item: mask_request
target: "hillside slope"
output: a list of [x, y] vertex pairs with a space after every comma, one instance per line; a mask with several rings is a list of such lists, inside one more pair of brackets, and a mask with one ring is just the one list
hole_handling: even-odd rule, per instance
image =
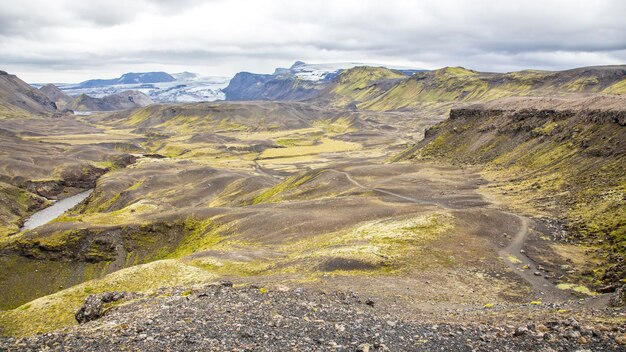
[[[575, 94], [605, 93], [618, 94], [626, 94], [626, 66], [597, 66], [556, 72], [531, 70], [507, 73], [485, 73], [469, 70], [459, 67], [448, 67], [437, 70], [417, 73], [408, 78], [397, 77], [395, 82], [377, 86], [376, 92], [370, 90], [370, 94], [362, 94], [364, 88], [357, 84], [365, 79], [375, 82], [380, 74], [380, 69], [371, 67], [359, 68], [344, 71], [335, 79], [333, 89], [325, 91], [315, 98], [321, 102], [332, 101], [339, 105], [346, 101], [341, 97], [350, 96], [349, 91], [355, 98], [352, 104], [360, 109], [379, 111], [419, 108], [431, 104], [450, 102], [467, 102], [486, 101], [504, 97], [521, 96], [567, 96]], [[335, 92], [344, 92], [338, 97]]]
[[55, 112], [57, 108], [54, 102], [41, 92], [20, 79], [16, 76], [0, 70], [0, 117], [10, 117], [23, 116], [29, 113], [44, 114]]
[[603, 264], [586, 274], [593, 285], [615, 287], [626, 278], [624, 259], [626, 252], [626, 175], [623, 170], [626, 163], [626, 96], [601, 96], [573, 99], [541, 98], [504, 99], [450, 111], [450, 119], [427, 130], [424, 141], [400, 155], [397, 159], [436, 159], [476, 165], [483, 170], [484, 176], [500, 185], [499, 190], [514, 207], [530, 212], [537, 208], [543, 210], [536, 215], [549, 214], [567, 222], [565, 240], [577, 240], [604, 248], [598, 253]]
[[126, 91], [114, 94], [100, 98], [95, 98], [84, 94], [76, 98], [66, 106], [71, 110], [84, 111], [111, 111], [142, 107], [152, 104], [153, 102], [148, 96], [143, 93], [136, 91]]
[[62, 109], [73, 100], [73, 98], [61, 90], [53, 84], [48, 84], [38, 89], [52, 101], [56, 104], [58, 109]]

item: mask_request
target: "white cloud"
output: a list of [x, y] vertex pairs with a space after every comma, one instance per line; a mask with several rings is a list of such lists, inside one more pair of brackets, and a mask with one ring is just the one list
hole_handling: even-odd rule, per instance
[[20, 0], [20, 7], [4, 1], [0, 5], [0, 68], [17, 74], [30, 81], [74, 81], [97, 77], [112, 77], [128, 71], [166, 70], [170, 72], [188, 70], [217, 75], [231, 75], [240, 70], [271, 72], [274, 67], [288, 65], [296, 59], [313, 62], [344, 61], [377, 62], [433, 68], [449, 65], [459, 65], [487, 71], [502, 71], [526, 68], [556, 69], [587, 65], [626, 63], [626, 2], [618, 0], [575, 1], [571, 0], [480, 1], [344, 0], [292, 1], [262, 0], [184, 0], [92, 0], [88, 1], [52, 0]]

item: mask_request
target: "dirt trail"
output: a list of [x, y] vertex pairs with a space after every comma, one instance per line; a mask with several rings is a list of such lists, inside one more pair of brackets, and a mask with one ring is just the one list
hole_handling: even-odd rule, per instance
[[338, 173], [344, 175], [352, 183], [356, 186], [362, 189], [366, 190], [380, 193], [388, 195], [408, 201], [416, 204], [423, 205], [431, 205], [439, 207], [446, 209], [453, 209], [443, 204], [429, 201], [425, 201], [410, 197], [406, 196], [393, 192], [378, 188], [374, 188], [366, 186], [360, 183], [353, 178], [350, 174], [346, 172], [333, 169], [328, 169], [328, 171]]
[[541, 275], [535, 275], [535, 273], [538, 265], [523, 252], [523, 248], [529, 233], [529, 219], [519, 215], [507, 212], [503, 212], [503, 214], [509, 215], [517, 218], [520, 223], [519, 229], [508, 246], [499, 251], [499, 255], [503, 258], [505, 263], [509, 268], [532, 286], [536, 292], [542, 299], [543, 302], [556, 303], [566, 301], [570, 296], [565, 292], [557, 288], [549, 281]]
[[[537, 264], [524, 253], [522, 251], [529, 232], [529, 219], [520, 215], [502, 211], [501, 214], [517, 218], [520, 224], [519, 228], [510, 244], [498, 252], [506, 265], [516, 274], [533, 287], [538, 297], [545, 303], [557, 303], [566, 301], [569, 297], [565, 292], [558, 289], [549, 281], [543, 276], [534, 274]], [[347, 172], [333, 169], [329, 169], [329, 171], [344, 175], [349, 181], [359, 188], [388, 195], [420, 205], [430, 205], [439, 207], [448, 210], [459, 210], [438, 202], [420, 200], [415, 198], [378, 188], [373, 188], [365, 185], [357, 181]], [[523, 269], [526, 265], [529, 269]]]

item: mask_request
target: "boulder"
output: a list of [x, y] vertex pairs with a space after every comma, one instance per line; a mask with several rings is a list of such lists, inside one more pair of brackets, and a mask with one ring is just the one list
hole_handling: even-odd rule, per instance
[[86, 299], [82, 307], [76, 312], [75, 317], [78, 323], [81, 324], [98, 319], [103, 316], [104, 310], [104, 304], [117, 301], [125, 297], [125, 292], [108, 292], [101, 294], [94, 295], [96, 294], [89, 295]]

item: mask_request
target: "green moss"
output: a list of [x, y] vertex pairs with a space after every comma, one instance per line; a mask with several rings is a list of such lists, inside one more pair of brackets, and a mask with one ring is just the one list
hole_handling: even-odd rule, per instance
[[478, 73], [475, 71], [466, 69], [462, 67], [446, 67], [435, 71], [437, 75], [474, 75]]
[[146, 179], [142, 179], [126, 189], [127, 193], [129, 191], [137, 190], [138, 189], [144, 184], [145, 180]]
[[69, 287], [78, 283], [100, 276], [106, 267], [106, 263], [88, 263], [34, 259], [27, 258], [17, 255], [2, 255], [0, 259], [0, 285], [3, 289], [0, 298], [0, 310], [14, 308], [36, 298], [56, 292], [65, 287]]
[[111, 161], [101, 161], [97, 162], [92, 162], [91, 164], [97, 168], [109, 170], [113, 170], [116, 169], [116, 168], [115, 164]]
[[596, 77], [582, 77], [568, 82], [562, 86], [560, 88], [566, 91], [573, 92], [593, 91], [597, 90], [597, 86], [600, 80]]
[[[370, 274], [390, 274], [399, 270], [407, 270], [415, 267], [423, 269], [435, 266], [449, 266], [453, 265], [448, 254], [431, 249], [426, 251], [426, 246], [452, 230], [455, 225], [452, 217], [444, 213], [434, 213], [416, 217], [368, 222], [351, 230], [340, 233], [333, 233], [310, 240], [300, 241], [286, 247], [284, 251], [291, 254], [287, 260], [293, 266], [305, 265], [298, 270], [311, 271], [311, 263], [317, 263], [313, 268], [328, 260], [339, 260], [340, 266], [345, 262], [348, 267], [347, 271], [353, 274], [365, 273]], [[366, 270], [359, 269], [362, 265]]]
[[342, 117], [333, 120], [331, 119], [319, 120], [314, 122], [314, 126], [321, 128], [326, 136], [329, 136], [343, 134], [354, 130], [352, 127], [352, 121], [347, 117]]
[[356, 101], [366, 101], [379, 94], [382, 93], [381, 87], [377, 86], [377, 82], [385, 80], [405, 78], [402, 74], [385, 68], [363, 67], [355, 67], [341, 73], [337, 79], [337, 85], [333, 88], [333, 92], [336, 96], [335, 100], [335, 104], [340, 105], [344, 105]]
[[220, 242], [222, 238], [221, 234], [224, 229], [218, 226], [209, 219], [205, 220], [200, 220], [189, 218], [184, 221], [184, 228], [185, 236], [180, 242], [174, 250], [166, 254], [164, 258], [179, 258], [194, 253], [211, 248]]
[[114, 291], [141, 292], [148, 293], [161, 287], [187, 285], [213, 281], [217, 277], [205, 271], [174, 260], [164, 260], [136, 266], [118, 271], [108, 275], [101, 279], [93, 280], [36, 300], [28, 303], [28, 309], [22, 306], [12, 310], [0, 312], [0, 330], [5, 335], [11, 335], [24, 336], [47, 332], [76, 324], [74, 314], [80, 307], [85, 299], [89, 294], [85, 292], [86, 287], [91, 288], [91, 293], [100, 293]]
[[285, 192], [294, 189], [318, 176], [326, 170], [318, 170], [320, 171], [311, 172], [306, 174], [295, 176], [290, 177], [277, 185], [270, 188], [264, 191], [254, 198], [251, 203], [254, 204], [267, 203], [271, 203], [280, 201], [280, 195]]
[[40, 204], [44, 206], [50, 203], [44, 198], [12, 185], [0, 182], [0, 243], [8, 239], [8, 235], [16, 233], [20, 230], [19, 222], [31, 213]]
[[597, 293], [592, 291], [587, 288], [587, 287], [580, 285], [566, 283], [562, 283], [557, 285], [557, 288], [561, 290], [571, 290], [575, 292], [581, 293], [590, 296], [594, 296], [599, 294]]
[[120, 198], [122, 194], [120, 193], [114, 195], [110, 198], [104, 202], [100, 204], [98, 208], [93, 211], [95, 212], [105, 212], [111, 208], [116, 201]]
[[604, 93], [617, 94], [626, 94], [626, 79], [624, 79], [608, 87], [603, 91]]
[[553, 121], [549, 121], [542, 126], [534, 129], [533, 132], [544, 135], [550, 135], [551, 133], [558, 125], [557, 123]]

